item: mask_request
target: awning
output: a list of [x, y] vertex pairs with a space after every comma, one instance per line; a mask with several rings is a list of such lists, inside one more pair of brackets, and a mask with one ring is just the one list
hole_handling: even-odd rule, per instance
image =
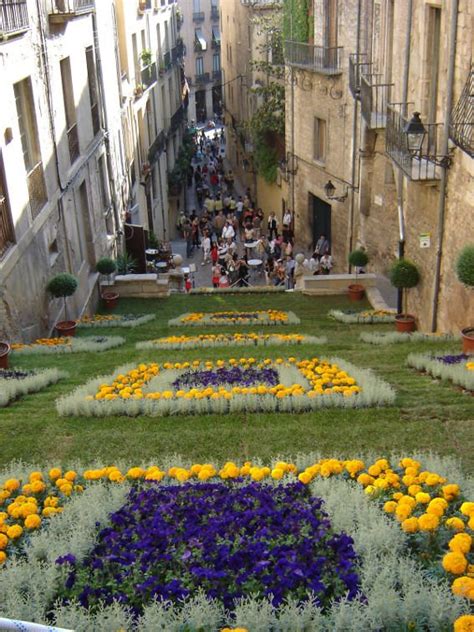
[[213, 26], [212, 29], [212, 34], [213, 40], [220, 44], [221, 38], [220, 31], [219, 27], [215, 26]]
[[204, 37], [201, 29], [196, 29], [195, 32], [195, 40], [197, 44], [198, 42], [200, 46], [202, 51], [206, 51], [207, 49], [207, 43]]

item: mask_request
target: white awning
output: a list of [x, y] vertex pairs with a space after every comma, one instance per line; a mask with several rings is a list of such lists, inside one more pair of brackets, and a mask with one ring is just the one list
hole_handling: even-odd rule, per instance
[[195, 38], [197, 43], [199, 43], [202, 50], [202, 51], [206, 51], [207, 49], [207, 43], [204, 37], [201, 29], [196, 29], [195, 34]]

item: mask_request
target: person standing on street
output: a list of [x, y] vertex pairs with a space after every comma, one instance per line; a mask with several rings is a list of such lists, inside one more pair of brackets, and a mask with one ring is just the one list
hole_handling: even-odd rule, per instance
[[268, 232], [268, 237], [269, 241], [272, 241], [275, 237], [275, 240], [278, 236], [278, 220], [277, 220], [275, 212], [271, 212], [267, 222]]

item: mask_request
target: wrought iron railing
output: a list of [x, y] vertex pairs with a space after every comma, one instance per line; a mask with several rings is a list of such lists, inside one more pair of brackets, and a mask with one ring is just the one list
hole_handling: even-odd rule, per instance
[[222, 79], [222, 70], [214, 70], [212, 74], [213, 81], [221, 81]]
[[194, 81], [195, 84], [202, 84], [209, 83], [210, 79], [210, 75], [207, 71], [207, 73], [200, 74], [195, 76]]
[[211, 19], [214, 20], [219, 20], [220, 17], [219, 12], [219, 7], [217, 6], [211, 6]]
[[77, 14], [85, 13], [93, 11], [95, 8], [95, 0], [51, 0], [50, 10], [50, 14], [60, 16], [73, 16]]
[[169, 70], [171, 68], [172, 62], [171, 53], [172, 52], [168, 51], [163, 55], [163, 63], [165, 70]]
[[360, 99], [360, 80], [362, 72], [370, 72], [372, 64], [367, 61], [367, 55], [362, 53], [359, 54], [355, 53], [349, 55], [349, 87], [352, 94], [356, 99]]
[[360, 90], [361, 112], [364, 119], [367, 125], [370, 129], [380, 129], [386, 127], [387, 117], [387, 107], [390, 100], [393, 84], [383, 83], [381, 74], [372, 73], [367, 75], [362, 67], [360, 77]]
[[170, 120], [170, 128], [171, 132], [173, 132], [177, 130], [181, 124], [184, 118], [184, 109], [182, 104], [180, 104], [180, 105], [176, 111], [173, 115]]
[[15, 243], [15, 237], [13, 224], [11, 220], [10, 212], [8, 206], [7, 201], [5, 196], [0, 194], [0, 258], [4, 255], [9, 248]]
[[161, 153], [162, 153], [166, 145], [166, 138], [165, 134], [163, 130], [161, 130], [151, 145], [148, 152], [148, 160], [150, 164], [153, 164]]
[[29, 195], [30, 207], [33, 218], [37, 216], [47, 201], [47, 196], [42, 162], [40, 160], [27, 175], [27, 184]]
[[203, 12], [193, 12], [193, 21], [196, 22], [203, 22], [205, 19], [205, 13]]
[[459, 100], [453, 110], [451, 119], [450, 130], [450, 137], [453, 142], [472, 157], [474, 157], [474, 64], [472, 64], [467, 80]]
[[148, 88], [157, 81], [157, 77], [156, 62], [153, 62], [141, 70], [141, 82], [144, 90]]
[[0, 35], [10, 35], [24, 31], [29, 28], [29, 24], [27, 4], [27, 0], [0, 0]]
[[401, 113], [408, 104], [392, 104], [387, 107], [386, 143], [386, 151], [388, 155], [412, 181], [421, 181], [438, 180], [440, 176], [439, 167], [446, 158], [437, 153], [439, 141], [438, 137], [441, 129], [441, 124], [435, 123], [423, 123], [426, 133], [420, 150], [415, 153], [411, 152], [408, 143], [408, 135], [405, 130], [409, 119]]
[[220, 50], [221, 46], [221, 41], [216, 39], [213, 36], [211, 43], [211, 45], [212, 49], [219, 50]]
[[343, 47], [329, 47], [319, 46], [293, 41], [285, 41], [285, 60], [288, 65], [306, 69], [313, 72], [332, 75], [342, 73], [342, 65]]
[[175, 63], [179, 61], [183, 58], [184, 54], [184, 44], [182, 40], [178, 40], [175, 45], [172, 49], [171, 54], [172, 62]]

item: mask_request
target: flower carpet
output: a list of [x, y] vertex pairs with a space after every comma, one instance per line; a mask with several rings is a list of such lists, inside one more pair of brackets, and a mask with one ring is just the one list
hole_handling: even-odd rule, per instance
[[78, 323], [78, 327], [111, 327], [134, 328], [149, 322], [155, 319], [155, 314], [123, 314], [117, 315], [113, 314], [103, 315], [97, 314], [93, 316], [84, 316]]
[[153, 363], [121, 367], [111, 375], [93, 379], [89, 383], [57, 401], [57, 409], [60, 415], [82, 415], [89, 416], [124, 415], [133, 416], [142, 415], [159, 416], [236, 411], [299, 412], [326, 407], [360, 407], [392, 404], [396, 395], [392, 387], [370, 371], [361, 369], [340, 359], [321, 359], [315, 358], [299, 360], [294, 357], [258, 360], [252, 357], [227, 360]]
[[474, 393], [474, 356], [470, 356], [462, 354], [451, 354], [439, 356], [431, 354], [410, 354], [407, 358], [407, 364], [419, 371], [423, 371], [430, 374], [434, 377], [443, 380], [448, 380], [468, 391]]
[[37, 392], [41, 390], [67, 376], [66, 372], [57, 369], [35, 370], [16, 370], [0, 369], [0, 407], [6, 406], [12, 401], [23, 395], [30, 393]]
[[330, 310], [327, 315], [332, 319], [348, 324], [364, 324], [387, 323], [395, 322], [396, 313], [388, 311], [368, 309], [370, 310], [359, 311], [349, 310]]
[[318, 345], [327, 343], [327, 336], [321, 336], [319, 337], [294, 333], [290, 334], [269, 334], [247, 333], [237, 333], [233, 334], [204, 334], [192, 336], [186, 335], [175, 335], [164, 337], [154, 340], [137, 343], [136, 349], [191, 349], [205, 347], [205, 348], [235, 346], [268, 346], [289, 345], [312, 344]]
[[292, 312], [268, 309], [270, 310], [255, 310], [243, 312], [235, 311], [209, 312], [194, 312], [183, 314], [176, 318], [168, 321], [168, 326], [227, 326], [266, 325], [264, 326], [277, 325], [295, 325], [300, 323], [300, 319]]
[[87, 470], [30, 471], [19, 468], [0, 484], [0, 616], [14, 617], [79, 630], [207, 630], [218, 632], [226, 626], [255, 630], [338, 630], [375, 632], [408, 629], [426, 631], [470, 630], [474, 597], [474, 506], [461, 486], [410, 457], [392, 463], [382, 458], [367, 464], [360, 460], [318, 459], [300, 456], [298, 464], [282, 460], [266, 465], [228, 461], [220, 469], [209, 463], [164, 467], [103, 467]]
[[365, 332], [360, 333], [360, 341], [375, 345], [385, 345], [410, 342], [431, 342], [435, 343], [444, 342], [451, 342], [459, 339], [459, 336], [455, 336], [451, 334], [435, 334], [419, 332], [408, 333], [394, 332], [371, 333]]
[[12, 344], [11, 347], [15, 354], [43, 354], [56, 353], [54, 354], [89, 352], [94, 353], [108, 350], [125, 344], [125, 338], [118, 336], [88, 336], [79, 338], [71, 337], [46, 338], [38, 339], [33, 343], [29, 344], [17, 343]]

